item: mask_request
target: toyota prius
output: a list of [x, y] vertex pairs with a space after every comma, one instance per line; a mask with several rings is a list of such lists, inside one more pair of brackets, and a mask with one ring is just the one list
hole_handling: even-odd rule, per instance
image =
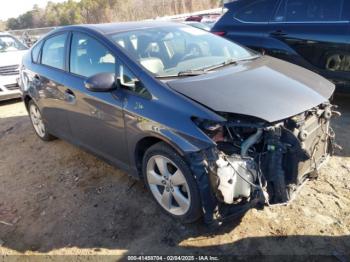
[[335, 136], [330, 125], [330, 119], [336, 112], [329, 101], [334, 91], [334, 85], [319, 75], [295, 65], [253, 51], [208, 32], [182, 24], [163, 22], [133, 22], [127, 23], [69, 26], [52, 31], [34, 45], [24, 58], [21, 67], [21, 87], [23, 91], [23, 99], [35, 131], [40, 139], [47, 141], [57, 138], [65, 140], [99, 157], [143, 181], [154, 199], [165, 212], [183, 222], [192, 222], [202, 217], [209, 224], [220, 221], [259, 204], [271, 205], [290, 201], [303, 183], [309, 179], [317, 177], [317, 173], [332, 151]]

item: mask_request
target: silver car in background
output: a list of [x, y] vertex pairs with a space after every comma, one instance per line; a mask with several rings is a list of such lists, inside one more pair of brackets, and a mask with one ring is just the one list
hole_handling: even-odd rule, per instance
[[0, 33], [0, 101], [21, 97], [21, 93], [19, 87], [19, 66], [21, 62], [23, 55], [27, 52], [28, 48], [20, 41], [16, 38], [10, 34], [6, 33]]

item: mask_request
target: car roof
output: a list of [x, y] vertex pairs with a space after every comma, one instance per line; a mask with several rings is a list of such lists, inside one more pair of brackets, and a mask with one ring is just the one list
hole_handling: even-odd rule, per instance
[[127, 31], [140, 30], [148, 28], [155, 28], [164, 27], [175, 26], [179, 26], [179, 23], [172, 22], [158, 21], [144, 21], [140, 22], [123, 22], [115, 23], [93, 24], [86, 24], [70, 26], [65, 27], [61, 27], [61, 29], [66, 29], [82, 28], [86, 28], [94, 30], [106, 35], [116, 33], [123, 32]]

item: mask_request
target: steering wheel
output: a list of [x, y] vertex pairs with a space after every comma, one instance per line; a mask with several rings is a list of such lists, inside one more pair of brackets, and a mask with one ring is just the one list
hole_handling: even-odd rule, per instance
[[195, 44], [189, 44], [187, 48], [186, 53], [181, 59], [182, 60], [186, 60], [202, 56], [203, 54], [203, 53], [199, 45]]

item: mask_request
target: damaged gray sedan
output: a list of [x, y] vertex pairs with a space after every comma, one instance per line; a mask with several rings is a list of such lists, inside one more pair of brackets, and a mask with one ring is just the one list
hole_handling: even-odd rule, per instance
[[41, 139], [47, 141], [58, 137], [66, 140], [98, 156], [112, 164], [143, 180], [157, 203], [167, 213], [185, 222], [193, 222], [203, 216], [206, 223], [210, 224], [237, 215], [258, 204], [276, 204], [289, 202], [305, 180], [317, 177], [317, 172], [332, 151], [335, 136], [330, 126], [330, 118], [337, 113], [328, 101], [334, 90], [334, 85], [320, 76], [298, 66], [259, 54], [207, 32], [181, 24], [153, 22], [106, 24], [63, 27], [52, 32], [35, 44], [24, 59], [21, 68], [21, 87], [23, 91], [23, 98], [35, 131]]

